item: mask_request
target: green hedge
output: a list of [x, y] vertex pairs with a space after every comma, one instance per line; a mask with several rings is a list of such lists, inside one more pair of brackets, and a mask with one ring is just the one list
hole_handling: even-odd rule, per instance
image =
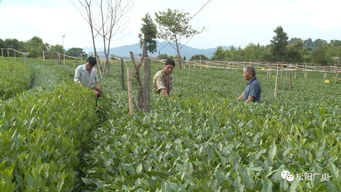
[[3, 105], [0, 114], [0, 191], [70, 191], [73, 189], [76, 177], [75, 169], [79, 166], [79, 155], [83, 142], [88, 140], [90, 129], [95, 126], [97, 119], [95, 108], [95, 99], [90, 91], [75, 84], [61, 84], [51, 91], [42, 91], [14, 98], [13, 102]]
[[0, 60], [0, 69], [1, 67], [0, 74], [0, 99], [3, 100], [12, 97], [30, 87], [33, 79], [33, 74], [31, 68], [27, 65], [23, 63], [11, 61], [4, 60]]

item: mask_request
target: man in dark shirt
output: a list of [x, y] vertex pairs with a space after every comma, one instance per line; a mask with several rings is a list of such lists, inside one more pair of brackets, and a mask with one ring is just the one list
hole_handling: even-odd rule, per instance
[[254, 67], [252, 66], [248, 66], [243, 69], [243, 76], [245, 80], [249, 81], [243, 93], [238, 98], [239, 100], [243, 100], [247, 102], [259, 102], [260, 100], [261, 91], [261, 87], [259, 82], [256, 77], [256, 72]]

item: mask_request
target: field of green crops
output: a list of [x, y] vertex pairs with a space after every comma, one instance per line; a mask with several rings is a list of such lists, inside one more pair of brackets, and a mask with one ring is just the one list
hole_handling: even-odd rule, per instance
[[[94, 97], [89, 91], [74, 85], [71, 78], [75, 67], [61, 66], [36, 60], [30, 60], [27, 65], [32, 74], [29, 86], [8, 98], [1, 100], [0, 108], [0, 191], [243, 191], [341, 191], [341, 83], [333, 81], [335, 75], [329, 74], [330, 83], [324, 83], [323, 74], [309, 73], [306, 79], [302, 73], [297, 73], [297, 79], [293, 80], [292, 89], [279, 89], [277, 98], [273, 98], [274, 78], [261, 71], [257, 74], [262, 86], [262, 103], [246, 103], [236, 100], [246, 85], [241, 71], [229, 71], [200, 68], [175, 69], [173, 76], [174, 90], [170, 98], [152, 95], [152, 111], [148, 114], [136, 113], [132, 116], [128, 115], [127, 94], [119, 84], [120, 70], [117, 64], [110, 68], [109, 76], [101, 80], [105, 95], [96, 102]], [[284, 170], [289, 171], [294, 178], [293, 182], [281, 177]], [[162, 64], [153, 63], [152, 68], [153, 73], [162, 68]], [[0, 59], [0, 64], [6, 63]]]

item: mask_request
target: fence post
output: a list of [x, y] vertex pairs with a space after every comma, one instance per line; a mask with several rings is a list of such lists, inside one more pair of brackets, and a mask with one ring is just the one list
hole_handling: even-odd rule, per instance
[[150, 60], [151, 59], [148, 58], [144, 59], [144, 95], [143, 93], [144, 97], [143, 101], [144, 103], [144, 112], [149, 112], [150, 110]]
[[63, 53], [64, 57], [64, 65], [66, 65], [65, 58], [66, 60], [65, 56], [66, 58], [65, 49], [64, 51], [64, 55]]
[[128, 100], [129, 110], [129, 114], [132, 115], [134, 111], [133, 101], [132, 96], [132, 91], [131, 78], [131, 74], [129, 66], [127, 69], [127, 75], [128, 91]]
[[126, 90], [125, 82], [124, 71], [124, 62], [123, 58], [120, 58], [121, 70], [121, 82], [122, 90]]
[[275, 83], [274, 96], [275, 98], [277, 96], [278, 82], [279, 71], [279, 67], [277, 65], [277, 70]]
[[4, 57], [3, 52], [3, 48], [1, 48], [1, 52], [3, 59]]

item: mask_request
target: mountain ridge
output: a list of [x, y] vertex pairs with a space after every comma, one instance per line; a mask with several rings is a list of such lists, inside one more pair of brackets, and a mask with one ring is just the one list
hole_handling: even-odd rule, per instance
[[[129, 51], [131, 51], [136, 55], [137, 55], [142, 53], [139, 42], [135, 44], [126, 45], [115, 47], [110, 49], [110, 55], [113, 55], [119, 57], [129, 57]], [[186, 57], [186, 59], [189, 59], [194, 55], [198, 54], [202, 54], [208, 57], [212, 57], [217, 48], [210, 48], [204, 49], [194, 48], [190, 46], [184, 45], [180, 45], [182, 46], [181, 53], [182, 57]], [[156, 57], [160, 55], [161, 54], [166, 54], [170, 56], [174, 56], [176, 55], [176, 51], [173, 47], [174, 46], [175, 48], [175, 44], [172, 46], [167, 42], [157, 42], [157, 51], [154, 53], [149, 53], [150, 56]], [[100, 56], [104, 56], [103, 49], [99, 49], [98, 53], [99, 53]], [[90, 53], [92, 53], [92, 48], [84, 48], [84, 50]], [[230, 47], [226, 46], [222, 46], [224, 50], [225, 49], [230, 49]]]

